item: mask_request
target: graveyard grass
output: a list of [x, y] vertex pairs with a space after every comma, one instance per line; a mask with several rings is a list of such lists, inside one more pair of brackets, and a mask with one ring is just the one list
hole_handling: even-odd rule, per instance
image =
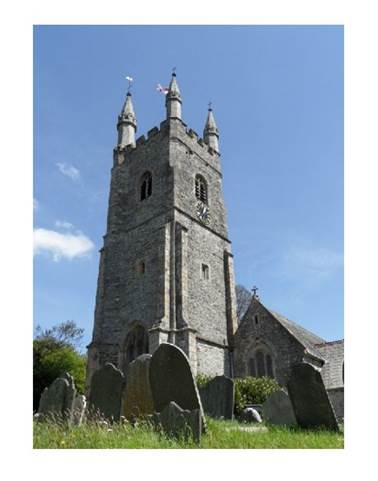
[[189, 440], [169, 438], [164, 434], [155, 431], [144, 422], [135, 427], [118, 423], [111, 426], [103, 426], [96, 423], [87, 423], [80, 426], [67, 428], [64, 424], [49, 422], [34, 422], [34, 449], [92, 449], [132, 449], [136, 448], [153, 449], [162, 449], [166, 448], [179, 449], [187, 448], [192, 449], [204, 448], [215, 449], [235, 449], [239, 448], [268, 449], [340, 449], [344, 447], [343, 434], [324, 430], [306, 430], [295, 428], [268, 426], [267, 432], [245, 432], [235, 429], [241, 425], [233, 421], [223, 421], [207, 418], [208, 432], [203, 436], [199, 445]]

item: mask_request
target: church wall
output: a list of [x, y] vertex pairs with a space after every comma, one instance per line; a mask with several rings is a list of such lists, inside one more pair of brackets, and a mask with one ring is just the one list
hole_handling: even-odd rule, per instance
[[[251, 305], [241, 322], [235, 336], [234, 366], [235, 372], [235, 377], [245, 377], [250, 375], [248, 363], [251, 356], [252, 349], [258, 342], [262, 343], [266, 342], [273, 355], [275, 370], [275, 377], [279, 384], [286, 385], [290, 374], [291, 365], [302, 361], [304, 354], [304, 347], [297, 341], [258, 303], [252, 301]], [[254, 317], [258, 315], [258, 324], [256, 325]]]
[[197, 205], [198, 201], [195, 196], [195, 177], [198, 173], [206, 180], [208, 191], [208, 204], [211, 218], [209, 226], [222, 237], [227, 238], [226, 211], [225, 211], [222, 187], [222, 176], [219, 169], [219, 163], [218, 156], [214, 155], [210, 155], [204, 147], [198, 150], [193, 139], [186, 134], [182, 126], [175, 126], [171, 135], [176, 135], [170, 145], [170, 160], [171, 164], [174, 168], [174, 206], [184, 212], [197, 219]]
[[229, 363], [229, 357], [228, 350], [221, 347], [211, 345], [204, 343], [197, 339], [197, 372], [207, 375], [214, 376], [223, 374], [227, 376], [231, 375], [230, 374]]
[[[188, 230], [188, 246], [187, 253], [188, 259], [187, 264], [188, 268], [187, 277], [188, 295], [186, 299], [186, 321], [190, 326], [198, 331], [198, 336], [215, 342], [223, 346], [227, 341], [226, 299], [224, 273], [224, 261], [223, 254], [226, 242], [206, 229], [195, 221], [179, 215], [177, 217]], [[209, 280], [203, 279], [202, 272], [202, 264], [209, 266]]]
[[[169, 302], [169, 285], [167, 288], [166, 269], [167, 257], [169, 253], [169, 234], [166, 227], [173, 216], [168, 207], [173, 203], [172, 172], [168, 160], [168, 138], [164, 125], [161, 130], [156, 129], [150, 132], [148, 139], [138, 143], [137, 149], [127, 149], [122, 163], [113, 167], [112, 172], [109, 202], [107, 233], [104, 237], [104, 248], [102, 249], [99, 274], [93, 342], [104, 345], [99, 350], [101, 359], [108, 357], [106, 351], [118, 349], [122, 339], [130, 324], [139, 321], [148, 328], [159, 319], [167, 322], [167, 302]], [[144, 200], [140, 199], [140, 179], [147, 170], [152, 173], [152, 195]], [[140, 275], [137, 271], [138, 261], [145, 261], [145, 275]]]

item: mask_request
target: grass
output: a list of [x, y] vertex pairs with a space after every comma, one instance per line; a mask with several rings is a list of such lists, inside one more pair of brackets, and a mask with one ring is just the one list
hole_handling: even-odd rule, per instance
[[86, 423], [79, 427], [68, 427], [58, 423], [48, 422], [34, 422], [34, 449], [80, 449], [84, 448], [103, 449], [160, 449], [164, 448], [179, 449], [217, 448], [222, 449], [248, 448], [257, 449], [274, 449], [278, 448], [293, 449], [339, 449], [344, 447], [343, 434], [331, 432], [326, 430], [306, 430], [295, 428], [268, 426], [268, 432], [246, 432], [234, 430], [241, 425], [233, 421], [223, 421], [207, 418], [208, 432], [202, 436], [199, 446], [192, 441], [179, 440], [166, 437], [163, 433], [155, 432], [148, 424], [140, 423], [136, 428], [128, 424], [115, 424], [109, 428], [98, 423]]

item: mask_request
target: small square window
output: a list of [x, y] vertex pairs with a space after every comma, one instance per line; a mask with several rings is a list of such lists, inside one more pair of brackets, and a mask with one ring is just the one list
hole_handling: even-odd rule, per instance
[[145, 262], [143, 261], [138, 261], [136, 265], [136, 270], [137, 274], [142, 275], [146, 274], [145, 273]]
[[205, 280], [209, 280], [209, 266], [205, 264], [202, 264], [202, 278]]

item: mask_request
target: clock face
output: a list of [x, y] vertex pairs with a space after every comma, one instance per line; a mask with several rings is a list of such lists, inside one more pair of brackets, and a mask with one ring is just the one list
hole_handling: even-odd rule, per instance
[[196, 208], [197, 218], [198, 216], [199, 220], [205, 224], [209, 224], [210, 220], [210, 215], [209, 208], [204, 204], [202, 202], [198, 202]]

